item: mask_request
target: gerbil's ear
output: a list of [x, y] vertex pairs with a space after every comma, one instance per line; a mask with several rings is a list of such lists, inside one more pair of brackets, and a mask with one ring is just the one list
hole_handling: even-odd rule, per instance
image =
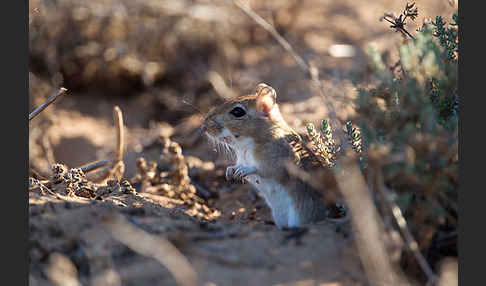
[[256, 101], [256, 105], [257, 111], [262, 113], [266, 116], [269, 117], [271, 112], [273, 108], [276, 103], [276, 91], [270, 86], [265, 84], [265, 83], [261, 83], [257, 85], [256, 92], [257, 97]]

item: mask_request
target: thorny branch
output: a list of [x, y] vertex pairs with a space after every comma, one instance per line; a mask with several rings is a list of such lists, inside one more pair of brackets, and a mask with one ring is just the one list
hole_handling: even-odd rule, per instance
[[29, 121], [33, 119], [35, 117], [47, 107], [56, 100], [56, 99], [67, 91], [67, 89], [63, 87], [61, 87], [56, 93], [52, 95], [43, 103], [33, 111], [29, 114]]

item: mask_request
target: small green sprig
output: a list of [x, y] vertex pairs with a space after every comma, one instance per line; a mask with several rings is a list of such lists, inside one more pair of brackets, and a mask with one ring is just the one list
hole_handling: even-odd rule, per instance
[[333, 138], [332, 128], [331, 127], [328, 120], [324, 119], [321, 122], [321, 131], [325, 140], [325, 144], [328, 151], [330, 153], [335, 157], [339, 150], [340, 149], [335, 142]]
[[349, 141], [354, 151], [359, 154], [359, 164], [361, 169], [365, 169], [367, 165], [362, 146], [362, 136], [360, 131], [358, 127], [353, 127], [353, 125], [351, 121], [347, 121], [345, 124], [345, 131]]
[[454, 22], [448, 25], [450, 26], [446, 28], [446, 23], [441, 16], [437, 16], [435, 22], [431, 22], [434, 27], [434, 31], [433, 35], [438, 38], [441, 46], [445, 48], [448, 54], [448, 58], [451, 60], [457, 60], [458, 48], [458, 24], [459, 26], [457, 14], [454, 13], [452, 16]]
[[348, 120], [345, 125], [346, 131], [346, 133], [350, 142], [352, 146], [353, 150], [360, 154], [362, 151], [362, 139], [360, 130], [357, 128], [352, 126], [352, 123]]

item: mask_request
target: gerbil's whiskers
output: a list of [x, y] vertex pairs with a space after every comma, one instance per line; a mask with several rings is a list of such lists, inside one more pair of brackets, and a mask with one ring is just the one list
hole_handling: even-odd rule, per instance
[[233, 81], [232, 77], [231, 68], [230, 64], [227, 61], [226, 65], [228, 76], [230, 83], [230, 89], [233, 89]]
[[222, 154], [224, 157], [232, 159], [235, 155], [234, 151], [230, 145], [225, 142], [219, 140], [210, 135], [206, 134], [207, 135], [206, 137], [211, 145], [214, 146], [215, 149], [218, 154]]
[[200, 117], [204, 119], [204, 114], [198, 107], [193, 104], [189, 102], [184, 99], [182, 99], [182, 103], [183, 103], [193, 108], [197, 113]]

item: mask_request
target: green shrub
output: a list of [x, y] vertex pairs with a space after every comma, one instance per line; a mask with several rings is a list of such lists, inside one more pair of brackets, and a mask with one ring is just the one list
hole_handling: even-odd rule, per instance
[[453, 24], [447, 25], [442, 17], [437, 17], [435, 22], [423, 25], [413, 38], [409, 37], [399, 49], [399, 61], [396, 69], [387, 66], [376, 49], [372, 45], [368, 51], [373, 83], [373, 87], [361, 88], [357, 81], [358, 97], [356, 101], [357, 115], [350, 120], [359, 125], [366, 144], [367, 156], [371, 156], [379, 147], [387, 146], [388, 153], [373, 165], [382, 173], [385, 185], [392, 191], [396, 202], [402, 210], [412, 231], [416, 237], [422, 252], [427, 256], [431, 250], [436, 251], [438, 233], [445, 230], [452, 233], [457, 227], [458, 153], [458, 125], [459, 95], [457, 87], [458, 40], [457, 35], [458, 23], [456, 14], [453, 14]]
[[[360, 166], [366, 178], [374, 180], [372, 174], [380, 174], [379, 180], [390, 190], [394, 201], [401, 209], [419, 245], [420, 249], [432, 265], [436, 262], [432, 257], [438, 257], [437, 251], [441, 252], [440, 233], [445, 232], [454, 234], [457, 228], [458, 152], [458, 119], [459, 97], [457, 86], [458, 41], [457, 36], [458, 23], [456, 14], [452, 15], [453, 23], [448, 26], [440, 16], [433, 22], [426, 24], [413, 36], [404, 29], [406, 17], [416, 17], [417, 11], [408, 9], [414, 7], [407, 5], [402, 17], [392, 19], [387, 22], [398, 23], [390, 27], [401, 31], [407, 39], [399, 48], [399, 61], [392, 67], [388, 67], [374, 46], [370, 46], [368, 52], [371, 74], [366, 77], [371, 79], [366, 88], [362, 88], [364, 81], [355, 76], [350, 76], [357, 86], [356, 115], [345, 124], [345, 131], [352, 148], [360, 155]], [[330, 132], [326, 128], [328, 122], [324, 119], [320, 134], [311, 123], [308, 127], [309, 137], [316, 147], [321, 146], [323, 157], [336, 156], [337, 152], [331, 152], [327, 143]], [[457, 233], [453, 245], [448, 244], [447, 255], [457, 255]], [[322, 164], [330, 168], [334, 167], [335, 157], [330, 164]], [[412, 257], [406, 264], [416, 263]], [[377, 188], [376, 182], [371, 183]]]

